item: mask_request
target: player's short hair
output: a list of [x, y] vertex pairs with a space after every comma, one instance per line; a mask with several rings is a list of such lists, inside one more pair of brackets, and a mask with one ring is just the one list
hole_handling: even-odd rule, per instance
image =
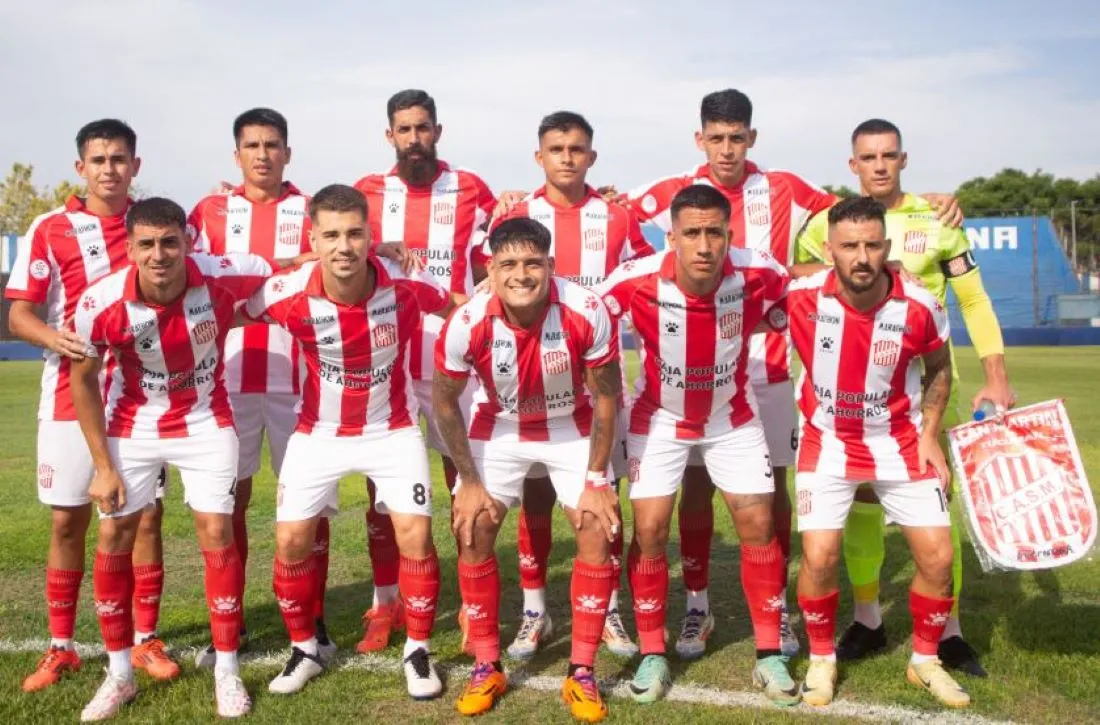
[[831, 226], [843, 221], [859, 222], [864, 221], [877, 221], [885, 226], [886, 209], [882, 203], [870, 197], [864, 196], [843, 199], [831, 208], [828, 213], [828, 222]]
[[241, 135], [245, 127], [252, 126], [261, 126], [274, 128], [279, 132], [284, 144], [288, 144], [288, 126], [286, 118], [280, 113], [270, 108], [258, 107], [243, 112], [233, 121], [233, 133], [235, 142], [239, 144]]
[[724, 218], [728, 221], [731, 215], [731, 206], [729, 200], [720, 192], [712, 186], [704, 184], [694, 184], [684, 188], [675, 195], [670, 204], [670, 215], [673, 220], [677, 219], [680, 211], [685, 208], [691, 208], [703, 210], [718, 209]]
[[544, 135], [551, 131], [567, 132], [574, 129], [581, 129], [588, 137], [590, 143], [594, 137], [594, 131], [592, 126], [581, 114], [569, 111], [558, 111], [545, 116], [541, 121], [538, 128], [538, 137], [540, 141]]
[[900, 148], [902, 141], [902, 136], [899, 128], [893, 123], [887, 120], [879, 118], [873, 118], [864, 121], [857, 126], [852, 132], [851, 141], [854, 144], [859, 136], [866, 135], [873, 135], [891, 133], [896, 136]]
[[551, 235], [547, 228], [537, 221], [526, 217], [504, 220], [489, 234], [488, 243], [491, 253], [495, 255], [499, 251], [506, 247], [514, 245], [529, 245], [534, 247], [540, 252], [548, 255], [551, 247]]
[[743, 123], [746, 127], [751, 126], [753, 108], [750, 99], [741, 91], [734, 89], [726, 89], [707, 94], [702, 100], [700, 110], [701, 125], [705, 126], [708, 122], [729, 123]]
[[345, 212], [359, 212], [366, 221], [368, 206], [367, 201], [363, 193], [353, 187], [342, 184], [331, 184], [321, 189], [311, 198], [309, 206], [309, 213], [311, 220], [315, 222], [320, 211]]
[[136, 146], [137, 136], [133, 129], [126, 123], [118, 119], [106, 118], [90, 122], [82, 127], [78, 132], [76, 138], [76, 144], [79, 156], [83, 158], [86, 145], [90, 140], [103, 140], [108, 141], [121, 139], [125, 141], [132, 156], [136, 155]]
[[407, 89], [398, 92], [391, 96], [387, 103], [387, 114], [389, 122], [392, 126], [395, 113], [404, 110], [416, 107], [420, 107], [426, 110], [433, 124], [437, 123], [437, 117], [435, 101], [427, 92], [417, 89]]
[[128, 211], [126, 217], [126, 229], [129, 234], [133, 233], [135, 227], [139, 224], [161, 228], [177, 226], [182, 230], [187, 226], [186, 213], [180, 205], [170, 199], [162, 197], [149, 197], [135, 202]]

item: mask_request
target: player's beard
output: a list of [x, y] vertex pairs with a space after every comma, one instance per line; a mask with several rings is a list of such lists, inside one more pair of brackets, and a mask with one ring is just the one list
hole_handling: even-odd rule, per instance
[[[857, 295], [871, 291], [882, 275], [882, 271], [878, 274], [874, 274], [874, 269], [868, 265], [862, 265], [851, 268], [851, 273], [842, 271], [839, 267], [836, 268], [837, 274], [842, 286], [850, 292]], [[871, 275], [866, 282], [856, 282], [852, 275], [856, 272], [869, 272]]]
[[[425, 147], [418, 144], [414, 144], [404, 150], [397, 150], [397, 166], [398, 174], [402, 180], [411, 185], [424, 185], [431, 182], [437, 171], [437, 157], [435, 147]], [[411, 158], [411, 153], [420, 153], [420, 159]]]

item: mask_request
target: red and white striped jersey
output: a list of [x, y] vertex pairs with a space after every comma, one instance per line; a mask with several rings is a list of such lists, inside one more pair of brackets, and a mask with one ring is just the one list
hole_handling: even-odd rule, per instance
[[[116, 216], [100, 217], [89, 212], [82, 199], [73, 196], [61, 207], [36, 218], [21, 242], [5, 293], [7, 300], [25, 300], [46, 306], [46, 324], [56, 329], [72, 322], [78, 300], [91, 284], [112, 272], [127, 266], [125, 212]], [[77, 420], [69, 390], [71, 369], [69, 360], [47, 349], [44, 353], [44, 364], [38, 420]]]
[[89, 343], [89, 356], [110, 350], [117, 360], [106, 402], [107, 435], [111, 437], [145, 439], [186, 437], [213, 428], [233, 428], [233, 415], [223, 377], [225, 335], [233, 324], [236, 304], [256, 290], [271, 273], [270, 263], [256, 255], [213, 256], [199, 253], [186, 256], [187, 290], [175, 301], [163, 307], [144, 302], [139, 291], [137, 266], [131, 265], [96, 282], [80, 297], [75, 316], [76, 333]]
[[472, 371], [482, 383], [474, 395], [474, 408], [469, 427], [469, 437], [479, 441], [513, 436], [520, 441], [557, 441], [590, 435], [592, 410], [585, 384], [585, 371], [618, 360], [619, 346], [608, 312], [593, 292], [557, 276], [551, 278], [548, 303], [543, 319], [529, 329], [517, 328], [508, 322], [500, 298], [490, 293], [479, 293], [453, 312], [445, 324], [436, 347], [436, 370], [456, 379], [466, 379]]
[[273, 277], [245, 303], [244, 312], [248, 317], [281, 325], [300, 343], [307, 367], [296, 431], [331, 436], [357, 436], [369, 432], [414, 426], [418, 409], [408, 373], [408, 345], [418, 327], [421, 315], [441, 310], [449, 302], [449, 294], [425, 271], [407, 277], [397, 264], [371, 255], [368, 259], [375, 273], [375, 290], [362, 302], [352, 306], [331, 300], [324, 291], [321, 263], [313, 261]]
[[469, 294], [472, 288], [472, 275], [470, 267], [470, 242], [473, 231], [487, 220], [495, 207], [496, 199], [487, 184], [473, 172], [453, 168], [439, 160], [439, 173], [429, 185], [409, 186], [398, 176], [396, 167], [385, 174], [368, 175], [357, 182], [354, 186], [366, 196], [368, 204], [368, 221], [372, 239], [376, 242], [402, 242], [422, 259], [428, 272], [453, 293]]
[[[586, 197], [581, 203], [571, 206], [561, 206], [549, 200], [545, 185], [531, 194], [508, 213], [493, 222], [490, 231], [505, 220], [513, 218], [529, 218], [539, 222], [551, 232], [551, 254], [555, 261], [554, 274], [586, 287], [591, 288], [601, 283], [621, 262], [654, 254], [655, 250], [645, 239], [636, 216], [624, 206], [605, 202], [594, 188], [586, 185]], [[489, 257], [486, 241], [483, 253]]]
[[892, 270], [892, 290], [881, 304], [865, 313], [852, 308], [838, 295], [836, 273], [830, 270], [792, 282], [788, 296], [791, 339], [804, 367], [798, 387], [798, 404], [804, 421], [797, 468], [860, 481], [879, 480], [920, 480], [931, 476], [919, 474], [918, 445], [921, 423], [921, 357], [940, 348], [949, 338], [948, 314], [929, 291], [904, 281]]
[[730, 248], [723, 265], [720, 284], [712, 294], [699, 298], [684, 292], [676, 282], [677, 253], [671, 251], [623, 264], [597, 289], [613, 316], [631, 314], [635, 333], [643, 348], [643, 383], [631, 409], [629, 432], [643, 435], [672, 433], [676, 439], [693, 439], [717, 435], [751, 421], [754, 415], [748, 399], [746, 362], [750, 335], [762, 320], [777, 332], [786, 330], [785, 297], [789, 278], [785, 269], [767, 254], [750, 249]]
[[[709, 166], [705, 164], [688, 173], [663, 179], [636, 189], [628, 194], [628, 205], [643, 222], [652, 222], [667, 232], [671, 227], [670, 205], [674, 195], [691, 184], [706, 184], [715, 187], [731, 202], [730, 230], [732, 246], [768, 251], [780, 264], [787, 266], [793, 263], [795, 241], [800, 230], [811, 217], [835, 204], [837, 198], [790, 171], [762, 169], [750, 161], [746, 161], [744, 175], [740, 184], [734, 187], [723, 186], [710, 176]], [[750, 343], [749, 372], [753, 383], [776, 383], [790, 379], [790, 354], [786, 336], [773, 333], [765, 333], [753, 337]]]
[[[271, 262], [295, 257], [311, 250], [309, 235], [311, 225], [308, 213], [309, 199], [292, 184], [286, 181], [281, 197], [269, 203], [257, 203], [246, 198], [244, 186], [238, 186], [229, 194], [215, 194], [206, 197], [195, 206], [188, 219], [188, 231], [196, 251], [219, 255], [238, 253], [258, 254]], [[229, 393], [273, 393], [296, 394], [300, 393], [298, 349], [290, 335], [277, 326], [256, 324], [230, 330], [225, 343], [225, 380]]]

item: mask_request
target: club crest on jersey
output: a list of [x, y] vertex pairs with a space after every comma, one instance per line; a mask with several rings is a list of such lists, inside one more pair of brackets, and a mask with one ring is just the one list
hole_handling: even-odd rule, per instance
[[558, 375], [563, 374], [568, 370], [569, 364], [569, 354], [560, 350], [547, 351], [543, 356], [543, 361], [546, 372], [551, 375]]
[[277, 244], [281, 245], [294, 246], [299, 244], [301, 232], [301, 224], [294, 222], [283, 222], [278, 225], [277, 236]]
[[721, 338], [727, 340], [732, 339], [740, 335], [742, 331], [742, 315], [738, 312], [727, 312], [719, 318], [719, 333]]
[[38, 466], [37, 473], [39, 487], [45, 489], [50, 489], [52, 486], [54, 471], [53, 465], [43, 463]]
[[876, 365], [886, 367], [895, 365], [898, 361], [901, 347], [897, 342], [890, 340], [881, 340], [874, 343], [872, 347], [872, 362]]
[[217, 324], [215, 320], [209, 319], [198, 323], [193, 330], [192, 334], [196, 343], [201, 344], [206, 344], [214, 340], [217, 334]]
[[803, 516], [808, 516], [812, 511], [812, 492], [808, 490], [799, 490], [797, 494], [798, 515]]
[[436, 201], [432, 207], [432, 220], [434, 224], [441, 225], [452, 225], [455, 221], [455, 204], [445, 201]]
[[604, 230], [600, 229], [585, 229], [583, 235], [583, 245], [586, 250], [596, 252], [603, 251], [606, 246], [606, 236]]
[[912, 254], [924, 254], [927, 244], [927, 236], [923, 231], [915, 230], [906, 231], [903, 244], [904, 252]]
[[745, 214], [750, 223], [756, 226], [763, 226], [770, 223], [770, 205], [766, 202], [753, 201], [745, 205]]
[[397, 340], [397, 329], [395, 325], [391, 323], [383, 323], [376, 326], [370, 333], [371, 337], [372, 346], [376, 348], [390, 346], [396, 344]]

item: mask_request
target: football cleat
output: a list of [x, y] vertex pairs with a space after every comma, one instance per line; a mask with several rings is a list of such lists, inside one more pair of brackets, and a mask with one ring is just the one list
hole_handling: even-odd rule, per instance
[[231, 671], [215, 669], [215, 692], [218, 716], [225, 718], [234, 718], [246, 716], [251, 710], [252, 701], [239, 675]]
[[163, 641], [155, 637], [151, 637], [131, 649], [131, 663], [133, 668], [146, 671], [154, 680], [165, 681], [173, 679], [180, 675], [180, 666], [167, 656], [164, 651], [165, 645]]
[[[195, 660], [195, 664], [196, 668], [214, 669], [216, 662], [216, 651], [212, 643], [204, 649], [196, 653]], [[244, 650], [247, 644], [248, 634], [246, 630], [241, 629], [238, 650]]]
[[124, 678], [113, 675], [108, 670], [106, 677], [93, 698], [83, 710], [81, 714], [81, 722], [91, 722], [109, 719], [117, 715], [124, 705], [134, 700], [138, 692], [136, 682], [131, 678]]
[[952, 708], [967, 708], [970, 703], [970, 697], [967, 691], [956, 682], [943, 668], [942, 663], [937, 659], [917, 664], [910, 662], [907, 671], [907, 678], [909, 682], [930, 692], [942, 703]]
[[606, 718], [608, 714], [608, 707], [601, 697], [593, 671], [585, 667], [579, 667], [563, 682], [562, 695], [563, 701], [569, 705], [571, 713], [575, 719], [585, 722], [593, 723], [598, 722]]
[[363, 637], [356, 647], [357, 651], [363, 654], [380, 651], [388, 646], [391, 633], [400, 630], [404, 627], [404, 607], [401, 599], [397, 598], [390, 604], [373, 607], [364, 614], [365, 631]]
[[327, 629], [323, 620], [319, 619], [315, 623], [315, 636], [318, 642], [318, 656], [325, 665], [331, 664], [335, 657], [338, 649], [336, 644], [332, 642], [327, 633]]
[[403, 667], [409, 695], [415, 700], [429, 700], [438, 697], [442, 692], [442, 683], [427, 651], [423, 648], [419, 648], [403, 660]]
[[859, 622], [855, 621], [845, 630], [836, 647], [836, 653], [838, 661], [856, 661], [883, 651], [887, 646], [887, 640], [884, 626], [882, 625], [875, 629], [871, 629]]
[[787, 658], [780, 655], [774, 655], [757, 660], [752, 673], [753, 685], [763, 690], [765, 695], [775, 704], [782, 707], [788, 707], [797, 704], [799, 700], [799, 688], [791, 677], [787, 667]]
[[292, 647], [291, 655], [283, 671], [269, 683], [269, 691], [278, 694], [290, 694], [295, 693], [303, 689], [307, 682], [321, 673], [325, 667], [319, 656], [308, 654], [297, 647]]
[[33, 692], [46, 688], [59, 682], [64, 673], [77, 671], [82, 667], [82, 662], [74, 649], [51, 647], [40, 659], [34, 671], [24, 679], [22, 686], [24, 692]]
[[489, 711], [500, 697], [507, 691], [507, 679], [504, 673], [500, 671], [491, 663], [478, 663], [474, 668], [471, 678], [456, 702], [456, 709], [463, 715], [479, 715]]
[[698, 659], [705, 653], [706, 641], [714, 630], [715, 622], [713, 616], [708, 612], [693, 609], [688, 611], [683, 620], [681, 632], [675, 646], [676, 653], [681, 659], [688, 660]]
[[630, 658], [637, 654], [639, 650], [638, 646], [632, 641], [623, 624], [621, 616], [618, 609], [608, 610], [601, 639], [611, 653], [619, 657]]
[[663, 698], [671, 686], [671, 676], [667, 659], [664, 655], [650, 654], [644, 656], [629, 686], [632, 697], [637, 703], [651, 703]]
[[523, 615], [520, 626], [514, 641], [507, 647], [507, 654], [511, 659], [520, 660], [530, 659], [536, 652], [541, 641], [545, 638], [549, 638], [552, 634], [552, 622], [548, 613], [537, 614], [526, 610]]
[[958, 670], [972, 676], [983, 678], [988, 677], [988, 673], [977, 659], [977, 654], [963, 638], [956, 635], [940, 641], [938, 647], [938, 657], [946, 668]]
[[837, 676], [837, 662], [819, 659], [811, 659], [808, 670], [800, 691], [802, 701], [810, 705], [818, 707], [826, 706], [833, 701]]

